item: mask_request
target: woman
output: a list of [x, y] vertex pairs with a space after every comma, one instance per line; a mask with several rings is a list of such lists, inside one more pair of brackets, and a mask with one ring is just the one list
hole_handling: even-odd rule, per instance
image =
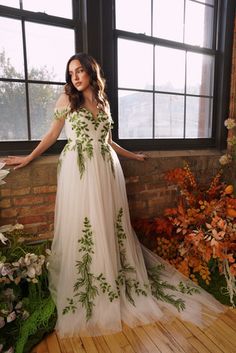
[[56, 104], [55, 117], [51, 129], [31, 154], [25, 157], [9, 157], [6, 161], [8, 165], [16, 165], [15, 169], [25, 166], [42, 153], [56, 141], [64, 125], [68, 141], [59, 158], [58, 171], [58, 185], [55, 214], [55, 233], [53, 241], [49, 270], [50, 289], [56, 304], [58, 313], [57, 330], [60, 336], [87, 335], [96, 335], [112, 333], [122, 330], [122, 321], [131, 327], [141, 324], [145, 324], [179, 314], [181, 318], [192, 321], [200, 325], [206, 322], [205, 317], [210, 318], [223, 311], [223, 307], [206, 292], [201, 291], [169, 265], [140, 245], [131, 227], [124, 178], [117, 154], [143, 162], [146, 157], [143, 153], [136, 154], [122, 148], [112, 141], [111, 131], [112, 123], [108, 102], [104, 91], [105, 83], [97, 63], [91, 56], [80, 52], [70, 58], [67, 64], [65, 93], [60, 96]]

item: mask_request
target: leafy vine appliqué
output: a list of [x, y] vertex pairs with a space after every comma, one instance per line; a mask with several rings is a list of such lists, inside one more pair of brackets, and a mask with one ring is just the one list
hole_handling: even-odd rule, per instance
[[88, 321], [92, 316], [93, 308], [95, 305], [94, 300], [99, 294], [99, 287], [102, 293], [106, 293], [110, 302], [117, 298], [118, 298], [118, 294], [107, 281], [103, 273], [101, 273], [97, 276], [91, 272], [92, 256], [94, 253], [93, 231], [89, 220], [86, 216], [84, 220], [83, 236], [78, 240], [79, 245], [79, 253], [82, 253], [82, 258], [76, 262], [76, 266], [78, 275], [77, 281], [75, 283], [73, 288], [74, 294], [72, 298], [67, 298], [68, 305], [63, 309], [63, 315], [67, 314], [70, 312], [75, 313], [76, 309], [78, 308], [78, 304], [81, 304], [82, 308], [84, 308], [86, 312], [86, 320]]
[[121, 267], [118, 273], [118, 276], [116, 280], [117, 288], [120, 295], [120, 287], [125, 285], [125, 294], [130, 303], [135, 306], [135, 302], [133, 298], [133, 291], [138, 295], [142, 295], [147, 296], [147, 290], [150, 286], [148, 284], [144, 284], [142, 289], [139, 281], [136, 278], [136, 272], [135, 268], [128, 263], [125, 245], [126, 235], [123, 228], [122, 223], [123, 210], [124, 209], [120, 208], [116, 221], [115, 228], [118, 241], [120, 260], [120, 265]]

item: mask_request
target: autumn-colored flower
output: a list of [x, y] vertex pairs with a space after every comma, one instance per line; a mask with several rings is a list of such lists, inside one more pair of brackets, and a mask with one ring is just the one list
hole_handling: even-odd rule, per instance
[[227, 185], [227, 186], [224, 190], [224, 194], [228, 195], [232, 194], [234, 190], [233, 185]]

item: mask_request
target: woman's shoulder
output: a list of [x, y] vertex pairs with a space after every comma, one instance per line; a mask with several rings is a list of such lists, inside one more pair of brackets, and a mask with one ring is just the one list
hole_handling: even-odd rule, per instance
[[60, 110], [65, 108], [69, 108], [70, 106], [69, 96], [65, 93], [61, 93], [61, 94], [58, 98], [55, 105], [55, 109], [56, 109]]
[[54, 113], [54, 117], [55, 119], [66, 118], [66, 117], [70, 110], [70, 103], [68, 95], [64, 93], [61, 93], [61, 94], [58, 98], [55, 105]]

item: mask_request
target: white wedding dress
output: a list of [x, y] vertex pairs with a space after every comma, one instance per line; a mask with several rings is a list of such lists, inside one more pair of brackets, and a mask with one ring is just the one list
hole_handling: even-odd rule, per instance
[[207, 323], [225, 309], [210, 295], [201, 289], [199, 294], [196, 286], [163, 260], [145, 248], [141, 246], [131, 226], [124, 178], [118, 157], [108, 143], [108, 133], [112, 125], [111, 117], [100, 110], [97, 118], [84, 108], [72, 113], [67, 108], [55, 111], [55, 119], [65, 118], [65, 130], [68, 141], [59, 158], [58, 171], [58, 185], [55, 216], [55, 233], [52, 246], [52, 253], [49, 265], [49, 282], [52, 295], [57, 307], [58, 317], [56, 328], [60, 337], [80, 335], [91, 336], [114, 333], [122, 330], [122, 322], [130, 326], [142, 325], [161, 320], [168, 320], [176, 316], [200, 325]]

